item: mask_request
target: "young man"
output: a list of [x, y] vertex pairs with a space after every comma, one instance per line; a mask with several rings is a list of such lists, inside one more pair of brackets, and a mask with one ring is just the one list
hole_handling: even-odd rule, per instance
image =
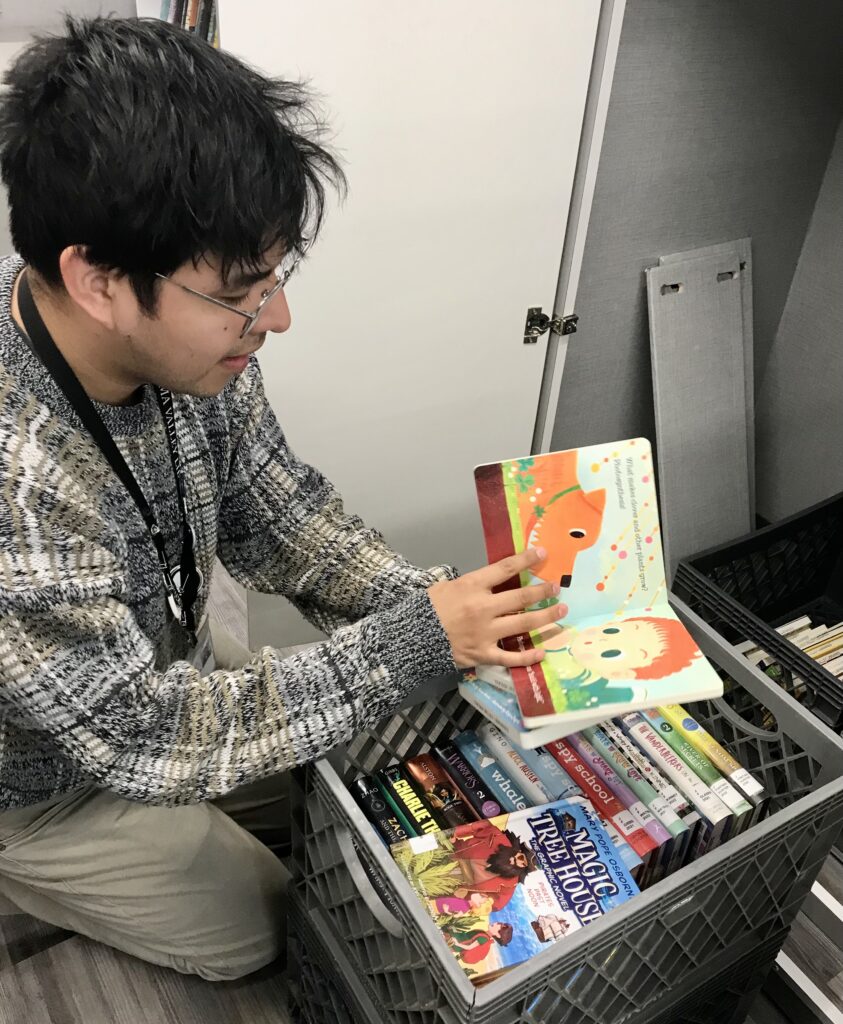
[[[476, 663], [523, 664], [542, 655], [505, 653], [496, 644], [502, 636], [549, 623], [559, 609], [525, 613], [526, 606], [551, 594], [551, 585], [493, 594], [495, 586], [541, 557], [533, 552], [458, 578], [449, 568], [419, 569], [392, 552], [381, 537], [346, 512], [327, 480], [292, 453], [265, 399], [255, 351], [291, 323], [283, 285], [321, 221], [325, 187], [344, 183], [298, 86], [264, 77], [190, 35], [156, 20], [68, 20], [64, 34], [34, 42], [8, 71], [0, 111], [0, 154], [17, 254], [0, 262], [0, 897], [6, 904], [160, 964], [213, 979], [237, 978], [273, 960], [283, 942], [285, 873], [277, 858], [253, 834], [265, 821], [281, 773], [316, 757], [392, 712], [422, 680]], [[205, 671], [203, 613], [216, 557], [246, 588], [285, 595], [328, 635], [328, 640], [292, 658], [265, 647], [243, 665]]]

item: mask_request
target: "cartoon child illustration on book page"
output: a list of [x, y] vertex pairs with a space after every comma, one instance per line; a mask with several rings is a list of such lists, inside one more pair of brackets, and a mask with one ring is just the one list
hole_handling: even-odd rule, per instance
[[[612, 703], [623, 703], [647, 697], [646, 681], [665, 678], [686, 668], [702, 656], [698, 647], [679, 621], [672, 618], [645, 615], [621, 620], [616, 619], [597, 625], [578, 629], [563, 623], [554, 623], [533, 634], [534, 640], [548, 652], [547, 663], [564, 687], [567, 707], [576, 710]], [[629, 686], [631, 679], [643, 682], [644, 686]]]

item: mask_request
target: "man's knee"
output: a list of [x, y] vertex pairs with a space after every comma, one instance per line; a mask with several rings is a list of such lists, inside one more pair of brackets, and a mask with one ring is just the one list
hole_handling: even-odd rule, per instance
[[278, 934], [269, 936], [246, 951], [232, 951], [219, 955], [204, 955], [181, 959], [173, 965], [183, 973], [196, 975], [208, 981], [217, 982], [235, 981], [272, 966], [280, 970], [284, 967], [286, 960], [286, 938], [282, 930]]

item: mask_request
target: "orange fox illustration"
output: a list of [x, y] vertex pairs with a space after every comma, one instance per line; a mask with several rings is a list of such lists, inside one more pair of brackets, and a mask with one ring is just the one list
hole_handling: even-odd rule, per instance
[[537, 460], [529, 471], [535, 485], [517, 496], [520, 521], [524, 524], [524, 539], [527, 546], [542, 547], [549, 553], [544, 562], [531, 570], [534, 576], [549, 582], [558, 582], [563, 589], [571, 586], [576, 555], [594, 545], [599, 537], [606, 500], [605, 488], [584, 492], [577, 476], [577, 452], [563, 452], [554, 458]]

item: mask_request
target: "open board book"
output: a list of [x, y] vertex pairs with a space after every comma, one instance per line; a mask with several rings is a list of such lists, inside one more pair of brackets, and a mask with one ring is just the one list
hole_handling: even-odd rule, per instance
[[639, 709], [722, 696], [722, 683], [668, 603], [651, 449], [648, 440], [640, 438], [478, 466], [474, 472], [489, 562], [494, 562], [532, 546], [547, 552], [545, 560], [504, 585], [503, 589], [543, 582], [560, 583], [560, 595], [536, 606], [558, 603], [559, 617], [551, 626], [506, 640], [509, 650], [543, 647], [547, 653], [542, 663], [506, 670], [492, 666], [476, 666], [477, 678], [505, 689], [510, 680], [526, 727], [560, 724], [574, 728]]

